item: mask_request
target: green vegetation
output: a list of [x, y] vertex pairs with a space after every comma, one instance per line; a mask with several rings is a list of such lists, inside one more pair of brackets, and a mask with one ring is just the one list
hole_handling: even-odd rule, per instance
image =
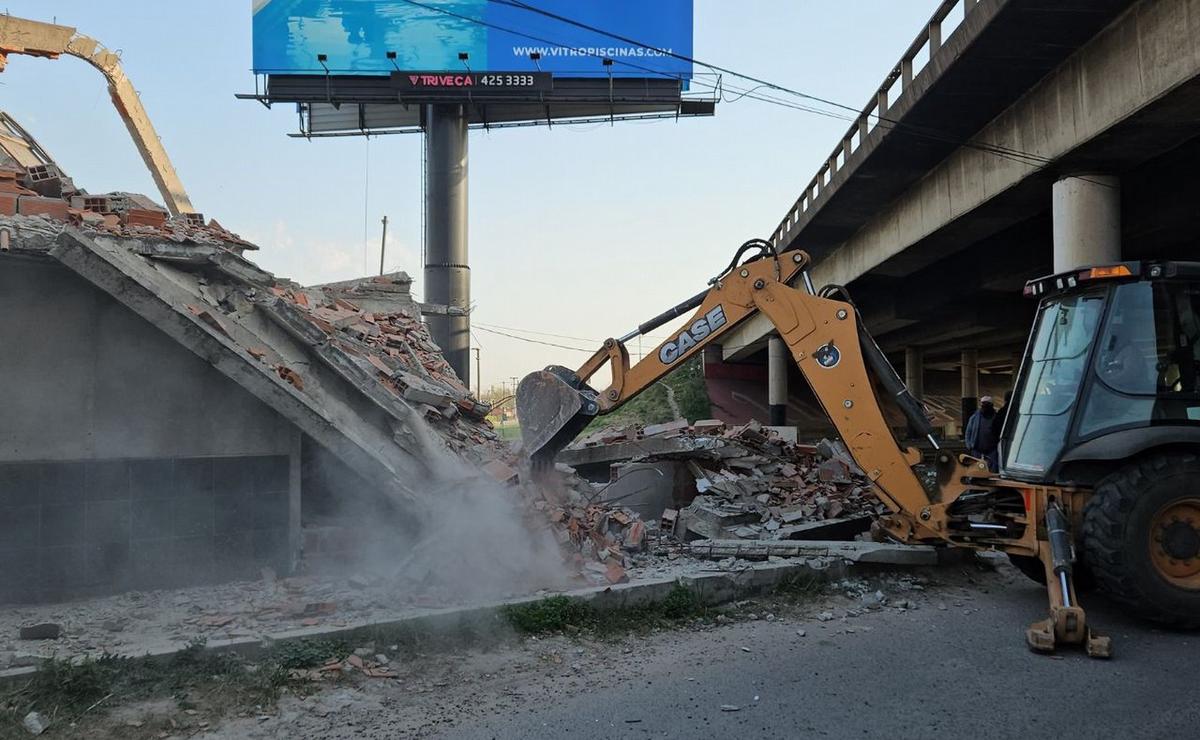
[[47, 659], [25, 684], [0, 695], [0, 737], [20, 737], [25, 733], [20, 724], [27, 712], [36, 711], [52, 721], [51, 735], [86, 716], [90, 720], [97, 720], [111, 707], [134, 701], [173, 698], [181, 711], [203, 707], [216, 713], [271, 705], [285, 690], [300, 690], [303, 682], [292, 677], [290, 670], [317, 666], [332, 658], [342, 659], [350, 651], [341, 643], [313, 640], [274, 647], [252, 662], [234, 653], [217, 653], [206, 650], [204, 640], [198, 640], [170, 658], [158, 659], [108, 655], [76, 661]]
[[704, 381], [702, 359], [697, 356], [685, 362], [651, 387], [616, 411], [593, 421], [585, 433], [605, 428], [618, 427], [636, 423], [655, 424], [673, 421], [676, 417], [669, 400], [668, 387], [674, 392], [676, 404], [682, 417], [692, 422], [711, 417], [711, 407]]
[[703, 605], [695, 591], [677, 583], [664, 600], [642, 605], [612, 609], [596, 608], [590, 604], [563, 596], [555, 596], [530, 603], [505, 607], [504, 616], [517, 631], [524, 634], [539, 634], [569, 632], [587, 632], [600, 637], [611, 637], [632, 633], [643, 633], [655, 628], [668, 628], [693, 619], [708, 619], [711, 611]]

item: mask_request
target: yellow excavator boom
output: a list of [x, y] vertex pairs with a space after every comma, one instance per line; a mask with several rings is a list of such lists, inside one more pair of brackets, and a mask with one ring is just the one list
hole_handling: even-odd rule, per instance
[[149, 170], [170, 213], [175, 216], [196, 212], [132, 84], [121, 67], [119, 56], [92, 38], [78, 33], [75, 28], [29, 20], [0, 14], [0, 72], [6, 68], [8, 54], [18, 54], [55, 59], [63, 55], [73, 56], [83, 60], [101, 72], [107, 80], [111, 99]]

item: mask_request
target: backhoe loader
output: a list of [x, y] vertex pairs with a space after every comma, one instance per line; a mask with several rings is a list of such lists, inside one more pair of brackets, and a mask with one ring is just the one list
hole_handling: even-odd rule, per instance
[[[940, 450], [921, 402], [915, 400], [865, 328], [844, 287], [813, 288], [805, 251], [778, 252], [766, 241], [744, 243], [726, 270], [711, 280], [709, 288], [604, 345], [576, 371], [556, 365], [524, 377], [516, 393], [525, 451], [542, 468], [596, 416], [611, 412], [759, 311], [769, 318], [859, 467], [866, 473], [889, 512], [879, 522], [882, 532], [900, 542], [940, 544], [1007, 553], [1018, 567], [1047, 586], [1049, 616], [1026, 629], [1027, 644], [1037, 652], [1053, 652], [1058, 645], [1079, 645], [1095, 658], [1111, 656], [1111, 639], [1092, 630], [1076, 593], [1081, 575], [1145, 618], [1180, 627], [1200, 627], [1200, 495], [1193, 486], [1200, 477], [1200, 262], [1130, 262], [1079, 269], [1028, 282], [1024, 294], [1040, 301], [1002, 433], [1000, 473], [990, 473], [984, 461]], [[916, 470], [921, 452], [900, 445], [884, 419], [880, 396], [898, 405], [912, 427], [933, 446], [936, 483], [924, 484]], [[682, 329], [631, 367], [626, 343], [692, 311]], [[587, 381], [607, 363], [613, 380], [605, 390], [592, 389]]]

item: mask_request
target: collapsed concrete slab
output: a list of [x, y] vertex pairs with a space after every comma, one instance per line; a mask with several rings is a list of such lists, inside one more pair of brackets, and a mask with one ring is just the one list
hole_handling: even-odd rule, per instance
[[[473, 400], [430, 340], [417, 311], [374, 314], [326, 293], [277, 279], [222, 243], [223, 229], [196, 240], [167, 227], [138, 225], [114, 232], [69, 211], [68, 217], [0, 215], [0, 273], [5, 284], [1, 404], [8, 412], [0, 443], [0, 548], [11, 566], [0, 579], [0, 602], [56, 600], [136, 588], [184, 585], [253, 574], [262, 566], [288, 572], [299, 558], [303, 451], [308, 446], [335, 459], [361, 486], [418, 522], [431, 503], [420, 485], [432, 477], [431, 459], [445, 459], [445, 447], [466, 458], [484, 460], [495, 441], [481, 404]], [[33, 439], [68, 440], [72, 443], [31, 446]], [[77, 379], [78, 393], [60, 387]], [[79, 300], [56, 301], [69, 293]]]

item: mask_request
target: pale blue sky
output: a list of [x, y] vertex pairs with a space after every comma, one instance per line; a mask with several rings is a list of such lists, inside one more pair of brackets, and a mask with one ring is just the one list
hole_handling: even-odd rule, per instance
[[[767, 237], [846, 129], [849, 123], [748, 100], [718, 105], [714, 119], [508, 130], [471, 133], [470, 244], [476, 322], [594, 340], [543, 339], [583, 348], [628, 329], [701, 288], [747, 237]], [[388, 267], [410, 271], [420, 294], [420, 137], [412, 136], [305, 141], [284, 136], [297, 129], [294, 108], [234, 100], [233, 93], [250, 91], [250, 0], [125, 0], [100, 4], [90, 0], [5, 0], [12, 15], [72, 25], [122, 53], [124, 61], [197, 209], [263, 247], [252, 259], [276, 273], [307, 284], [354, 277], [378, 264], [379, 219], [389, 215]], [[857, 107], [866, 101], [936, 7], [935, 0], [695, 0], [695, 56]], [[78, 60], [51, 61], [14, 56], [0, 79], [0, 105], [28, 128], [80, 185], [94, 192], [128, 190], [157, 193], [110, 103], [100, 75]], [[551, 363], [578, 365], [587, 354], [528, 343], [477, 330], [485, 387]], [[364, 192], [369, 223], [364, 241]], [[370, 148], [369, 189], [364, 185]]]

